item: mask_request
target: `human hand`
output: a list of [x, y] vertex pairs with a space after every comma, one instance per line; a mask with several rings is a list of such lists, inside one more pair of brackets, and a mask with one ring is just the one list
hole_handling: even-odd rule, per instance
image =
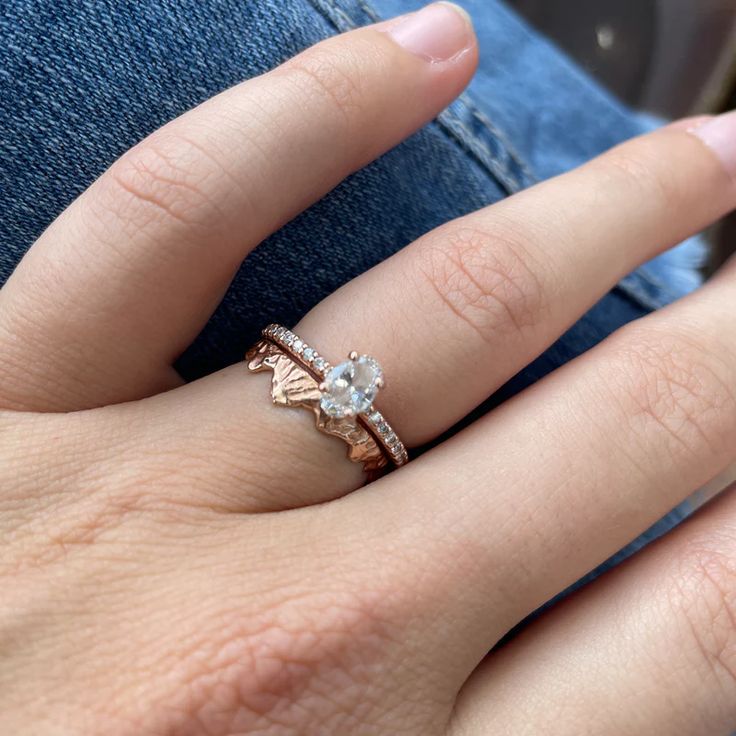
[[[171, 123], [124, 156], [45, 231], [0, 293], [0, 481], [0, 734], [56, 735], [395, 734], [418, 735], [543, 734], [727, 734], [736, 724], [736, 500], [727, 495], [668, 538], [541, 618], [500, 651], [484, 655], [514, 624], [628, 541], [736, 458], [736, 276], [733, 265], [697, 293], [625, 329], [406, 467], [361, 489], [361, 469], [344, 458], [344, 444], [316, 432], [307, 412], [275, 409], [268, 399], [269, 374], [251, 375], [239, 364], [185, 387], [171, 365], [200, 330], [242, 259], [259, 241], [339, 182], [430, 119], [463, 89], [475, 67], [476, 45], [465, 19], [438, 5], [424, 13], [330, 39], [261, 78], [246, 82]], [[380, 358], [388, 380], [377, 402], [409, 447], [435, 439], [536, 356], [630, 269], [723, 215], [736, 202], [734, 117], [676, 125], [626, 144], [575, 171], [437, 229], [321, 302], [294, 329], [330, 359], [356, 348]]]

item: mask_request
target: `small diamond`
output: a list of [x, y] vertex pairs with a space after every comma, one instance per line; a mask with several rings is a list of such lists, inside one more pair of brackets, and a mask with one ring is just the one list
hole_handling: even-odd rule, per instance
[[317, 357], [314, 361], [314, 367], [317, 371], [321, 372], [322, 371], [326, 368], [326, 361], [321, 357]]
[[306, 361], [310, 362], [314, 359], [315, 353], [315, 351], [311, 348], [306, 348], [303, 352], [303, 356]]
[[297, 353], [301, 353], [302, 350], [304, 346], [304, 344], [302, 340], [297, 338], [291, 345], [292, 349]]
[[387, 445], [392, 446], [396, 443], [398, 439], [394, 432], [389, 432], [384, 439]]
[[283, 342], [288, 346], [291, 346], [293, 342], [297, 339], [295, 335], [292, 333], [287, 331], [283, 338]]
[[287, 331], [285, 327], [281, 326], [276, 329], [275, 334], [277, 338], [282, 339]]
[[383, 422], [383, 418], [380, 412], [374, 411], [368, 416], [368, 420], [374, 425], [376, 425]]
[[389, 430], [388, 426], [384, 423], [379, 423], [376, 428], [379, 433], [383, 436], [387, 434]]
[[320, 404], [323, 411], [330, 416], [337, 417], [355, 416], [369, 410], [378, 391], [378, 385], [382, 379], [382, 371], [377, 361], [369, 356], [363, 355], [353, 360], [347, 360], [332, 368], [325, 377], [326, 386], [322, 396]]

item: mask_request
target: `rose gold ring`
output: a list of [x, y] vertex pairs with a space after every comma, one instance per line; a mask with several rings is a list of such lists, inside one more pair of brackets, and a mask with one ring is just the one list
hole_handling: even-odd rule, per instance
[[272, 370], [271, 396], [275, 405], [306, 408], [314, 412], [317, 429], [329, 435], [341, 438], [348, 446], [349, 460], [362, 463], [364, 471], [373, 475], [392, 464], [398, 467], [408, 462], [407, 450], [385, 418], [373, 405], [375, 397], [384, 384], [383, 372], [375, 358], [352, 351], [345, 362], [333, 366], [289, 329], [273, 323], [262, 331], [262, 337], [246, 354], [247, 368], [253, 372]]

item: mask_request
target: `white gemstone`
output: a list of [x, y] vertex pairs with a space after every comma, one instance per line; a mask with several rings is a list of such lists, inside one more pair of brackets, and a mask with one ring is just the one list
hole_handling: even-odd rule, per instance
[[326, 363], [324, 359], [320, 357], [319, 357], [315, 359], [314, 363], [314, 367], [317, 371], [321, 371], [325, 369], [326, 365]]
[[371, 406], [378, 391], [378, 384], [382, 378], [382, 371], [377, 361], [369, 356], [363, 355], [354, 360], [348, 360], [332, 368], [325, 377], [325, 388], [321, 400], [321, 407], [326, 414], [335, 417], [353, 416], [366, 412]]
[[315, 351], [311, 348], [306, 348], [303, 352], [303, 356], [306, 361], [310, 362], [314, 359], [315, 353]]
[[303, 344], [302, 340], [297, 338], [293, 343], [291, 346], [294, 351], [298, 353], [300, 353], [301, 352], [303, 348]]

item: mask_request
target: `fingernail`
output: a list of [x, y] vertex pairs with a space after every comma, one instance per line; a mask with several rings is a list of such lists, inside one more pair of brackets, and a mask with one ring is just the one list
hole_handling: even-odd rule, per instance
[[440, 2], [429, 5], [401, 20], [398, 24], [387, 29], [387, 33], [401, 46], [412, 53], [432, 62], [439, 62], [451, 60], [472, 46], [474, 39], [470, 17], [465, 10], [451, 2]]
[[736, 179], [736, 110], [715, 117], [691, 128], [689, 132], [700, 139], [714, 152], [730, 175]]

